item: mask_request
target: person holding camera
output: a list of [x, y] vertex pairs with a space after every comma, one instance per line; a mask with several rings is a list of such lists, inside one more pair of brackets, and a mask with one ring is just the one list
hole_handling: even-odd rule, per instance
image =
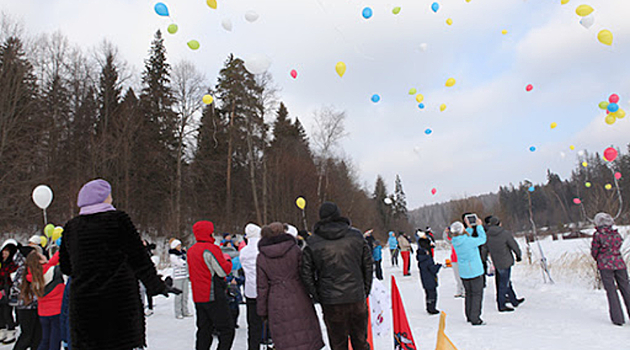
[[493, 263], [495, 267], [496, 274], [495, 278], [497, 283], [497, 298], [498, 310], [501, 312], [510, 312], [515, 310], [505, 305], [509, 301], [513, 307], [517, 307], [526, 299], [522, 298], [517, 298], [512, 286], [510, 278], [511, 274], [511, 268], [514, 264], [514, 254], [516, 257], [516, 262], [522, 261], [522, 254], [518, 244], [510, 232], [506, 231], [501, 225], [500, 221], [496, 216], [489, 219], [489, 226], [487, 234], [487, 246]]

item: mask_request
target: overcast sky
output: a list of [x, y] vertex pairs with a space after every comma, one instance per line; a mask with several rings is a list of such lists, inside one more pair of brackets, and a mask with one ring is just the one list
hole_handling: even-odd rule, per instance
[[[349, 136], [343, 140], [341, 152], [352, 159], [362, 182], [372, 187], [378, 173], [384, 176], [392, 192], [396, 173], [401, 176], [410, 208], [497, 190], [499, 186], [528, 179], [543, 183], [548, 168], [566, 178], [577, 162], [578, 150], [600, 151], [611, 145], [624, 148], [630, 141], [630, 116], [609, 127], [604, 122], [604, 113], [596, 106], [614, 92], [621, 96], [620, 106], [630, 112], [630, 0], [572, 0], [565, 6], [558, 0], [441, 0], [439, 12], [433, 13], [430, 0], [218, 0], [218, 10], [209, 9], [204, 0], [166, 0], [172, 18], [158, 17], [153, 10], [156, 0], [0, 0], [0, 10], [22, 20], [29, 34], [49, 33], [60, 29], [73, 43], [91, 49], [105, 39], [114, 43], [137, 74], [141, 71], [154, 32], [176, 22], [180, 31], [175, 35], [165, 34], [169, 60], [174, 63], [182, 59], [192, 60], [206, 75], [211, 85], [229, 53], [242, 57], [261, 52], [273, 59], [270, 69], [293, 118], [298, 115], [308, 129], [312, 129], [312, 111], [326, 104], [346, 111]], [[595, 8], [595, 24], [589, 30], [581, 27], [575, 8], [585, 2]], [[612, 48], [598, 43], [597, 33], [606, 27], [616, 36]], [[426, 108], [420, 111], [414, 97], [407, 94], [412, 87], [424, 95]], [[347, 74], [341, 79], [334, 70], [338, 60], [347, 63]], [[251, 9], [261, 16], [255, 23], [248, 23], [243, 16]], [[193, 38], [201, 43], [201, 49], [192, 52], [185, 44]], [[366, 21], [361, 14], [364, 7], [372, 7], [374, 16]], [[228, 17], [233, 23], [233, 32], [222, 29], [221, 22]], [[453, 88], [445, 88], [445, 80], [452, 77], [458, 81]], [[378, 93], [382, 100], [375, 105], [369, 98]], [[296, 68], [299, 78], [293, 81], [288, 72]], [[398, 16], [391, 13], [395, 5], [403, 8]], [[535, 86], [531, 93], [524, 91], [527, 84]], [[445, 112], [438, 110], [442, 102], [448, 106]], [[430, 136], [423, 133], [428, 127], [434, 131]], [[559, 124], [555, 130], [549, 129], [552, 122]], [[437, 188], [437, 195], [431, 195], [431, 188]], [[452, 17], [453, 26], [445, 24]], [[428, 50], [420, 50], [424, 42]]]

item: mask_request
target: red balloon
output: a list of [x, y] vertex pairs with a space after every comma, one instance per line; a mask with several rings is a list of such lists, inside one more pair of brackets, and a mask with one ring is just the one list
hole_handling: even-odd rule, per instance
[[617, 180], [620, 180], [622, 178], [622, 174], [620, 172], [616, 172], [614, 175]]
[[614, 161], [617, 158], [618, 154], [617, 150], [611, 146], [604, 151], [604, 159], [610, 162]]
[[578, 205], [581, 204], [581, 200], [578, 198], [574, 198], [573, 200], [574, 204]]
[[616, 94], [612, 94], [609, 98], [609, 102], [612, 103], [618, 103], [620, 99], [620, 97]]
[[296, 70], [292, 70], [290, 73], [291, 77], [295, 79], [297, 78], [298, 74]]
[[533, 90], [533, 86], [534, 85], [530, 84], [526, 86], [526, 90], [527, 92], [531, 92]]
[[437, 189], [435, 188], [434, 187], [431, 191], [432, 195], [435, 195], [437, 193]]

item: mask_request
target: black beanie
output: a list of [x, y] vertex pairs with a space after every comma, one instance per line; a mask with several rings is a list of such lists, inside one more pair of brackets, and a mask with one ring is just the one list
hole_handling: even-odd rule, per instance
[[331, 202], [324, 202], [321, 206], [319, 210], [319, 215], [321, 220], [330, 219], [335, 219], [340, 217], [341, 213], [338, 207], [335, 203]]
[[500, 222], [499, 218], [493, 216], [493, 217], [490, 218], [489, 223], [492, 226], [497, 226], [501, 223]]

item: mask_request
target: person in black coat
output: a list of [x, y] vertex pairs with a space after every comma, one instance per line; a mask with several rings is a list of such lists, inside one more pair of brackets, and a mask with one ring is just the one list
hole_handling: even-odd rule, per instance
[[72, 219], [65, 225], [60, 254], [60, 265], [63, 273], [72, 277], [72, 292], [70, 296], [70, 322], [72, 345], [73, 350], [129, 350], [146, 346], [145, 333], [145, 321], [142, 311], [138, 281], [142, 281], [150, 295], [176, 293], [180, 291], [167, 287], [157, 274], [155, 267], [146, 253], [139, 235], [128, 215], [115, 209], [111, 204], [111, 186], [105, 180], [94, 180], [83, 186], [78, 196], [78, 205], [81, 209], [79, 216]]
[[496, 270], [495, 280], [496, 284], [497, 302], [497, 307], [500, 312], [510, 312], [515, 310], [505, 305], [509, 301], [513, 307], [517, 307], [526, 299], [517, 297], [511, 282], [511, 268], [514, 264], [515, 260], [514, 255], [519, 263], [522, 259], [522, 254], [518, 244], [510, 232], [503, 228], [500, 221], [497, 217], [493, 217], [489, 220], [487, 232], [487, 247]]
[[425, 292], [426, 311], [432, 315], [441, 313], [436, 308], [437, 301], [438, 273], [442, 265], [440, 264], [435, 264], [432, 254], [431, 255], [433, 244], [425, 232], [419, 231], [418, 248], [416, 258], [418, 262], [418, 267], [420, 271], [422, 285]]

